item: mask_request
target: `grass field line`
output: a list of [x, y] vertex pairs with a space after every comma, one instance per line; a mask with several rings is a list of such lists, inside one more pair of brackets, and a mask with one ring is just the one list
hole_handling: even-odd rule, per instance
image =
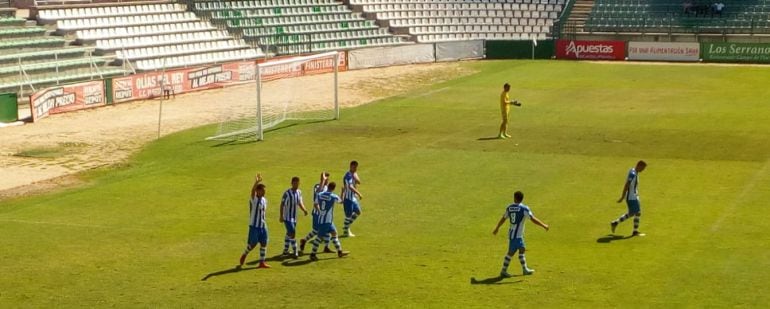
[[408, 98], [418, 98], [427, 96], [445, 91], [451, 89], [451, 87], [442, 87], [442, 88], [431, 90], [423, 93], [415, 94], [411, 96], [406, 97]]
[[[737, 197], [728, 206], [725, 210], [728, 214], [729, 213], [733, 212], [739, 204], [741, 204], [748, 194], [753, 191], [762, 176], [766, 174], [770, 168], [770, 158], [768, 158], [762, 168], [758, 169], [754, 174], [747, 184], [743, 188], [743, 189]], [[726, 216], [719, 216], [718, 220], [712, 225], [711, 229], [712, 233], [718, 231], [724, 221]]]

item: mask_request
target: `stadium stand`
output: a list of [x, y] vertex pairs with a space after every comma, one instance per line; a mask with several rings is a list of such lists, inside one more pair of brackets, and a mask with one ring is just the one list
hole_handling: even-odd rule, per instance
[[94, 79], [124, 73], [123, 69], [119, 67], [111, 67], [107, 65], [114, 58], [108, 57], [95, 57], [85, 48], [67, 46], [67, 40], [58, 36], [51, 36], [48, 28], [34, 25], [27, 25], [26, 19], [16, 18], [16, 10], [0, 10], [0, 92], [14, 92], [23, 97], [42, 87], [75, 81]]
[[379, 27], [374, 20], [366, 19], [359, 13], [355, 13], [342, 3], [331, 0], [275, 0], [253, 1], [218, 1], [194, 0], [194, 9], [199, 15], [208, 17], [214, 24], [226, 26], [231, 33], [235, 33], [246, 41], [272, 53], [279, 54], [293, 54], [378, 46], [406, 44], [410, 42], [407, 37], [393, 35], [385, 28]]
[[355, 11], [361, 11], [376, 18], [383, 25], [391, 27], [395, 33], [407, 33], [416, 37], [417, 42], [432, 42], [477, 39], [496, 40], [514, 40], [545, 39], [550, 38], [551, 29], [563, 8], [565, 0], [486, 0], [478, 1], [444, 0], [433, 1], [427, 0], [348, 0]]
[[38, 23], [55, 25], [57, 34], [67, 37], [73, 37], [75, 43], [95, 48], [95, 55], [115, 55], [118, 64], [129, 62], [129, 67], [140, 71], [153, 70], [238, 60], [251, 60], [265, 55], [260, 49], [251, 47], [242, 40], [236, 40], [226, 31], [220, 30], [199, 18], [192, 12], [187, 11], [185, 5], [166, 1], [145, 2], [122, 2], [106, 4], [67, 6], [38, 10]]
[[[740, 0], [702, 1], [692, 2], [692, 7], [685, 10], [686, 1], [642, 0], [597, 0], [594, 5], [590, 16], [586, 24], [586, 31], [596, 32], [697, 33], [739, 34], [753, 34], [770, 33], [770, 22], [768, 18], [770, 11], [770, 1], [764, 0]], [[722, 2], [725, 6], [722, 12], [717, 13], [712, 6], [715, 2]]]

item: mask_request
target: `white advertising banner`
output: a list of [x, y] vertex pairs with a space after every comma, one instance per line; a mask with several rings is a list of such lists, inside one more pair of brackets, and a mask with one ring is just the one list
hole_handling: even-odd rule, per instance
[[628, 60], [643, 60], [666, 61], [698, 61], [700, 57], [700, 43], [664, 42], [629, 42], [628, 47]]
[[412, 44], [392, 47], [381, 47], [351, 50], [348, 54], [348, 61], [349, 69], [357, 69], [398, 65], [435, 62], [434, 44]]
[[479, 59], [484, 57], [484, 40], [477, 40], [475, 41], [464, 41], [444, 42], [436, 43], [436, 61], [454, 61], [466, 59]]

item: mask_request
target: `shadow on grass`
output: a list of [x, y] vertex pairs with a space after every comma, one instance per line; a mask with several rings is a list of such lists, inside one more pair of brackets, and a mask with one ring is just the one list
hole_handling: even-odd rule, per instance
[[255, 267], [246, 267], [236, 266], [233, 268], [229, 269], [216, 272], [215, 272], [208, 274], [201, 279], [201, 281], [205, 281], [212, 277], [220, 276], [222, 275], [241, 272], [241, 271], [245, 271], [257, 269], [259, 268]]
[[631, 238], [635, 236], [625, 236], [619, 235], [609, 234], [601, 237], [596, 240], [597, 243], [610, 243], [614, 241], [625, 240]]
[[497, 136], [493, 136], [495, 137], [486, 137], [478, 138], [477, 141], [486, 141], [499, 140], [503, 140]]
[[[256, 132], [249, 132], [247, 133], [237, 134], [230, 136], [230, 140], [224, 140], [217, 144], [212, 145], [212, 147], [232, 146], [253, 143], [258, 142], [258, 138]], [[307, 125], [327, 122], [334, 121], [333, 119], [327, 119], [325, 120], [316, 120], [300, 122], [293, 122], [282, 125], [277, 126], [263, 131], [265, 133], [282, 130], [285, 129], [300, 125]]]
[[[270, 257], [268, 257], [264, 260], [267, 262], [282, 262], [289, 259], [292, 259], [292, 257], [281, 254]], [[245, 263], [247, 265], [257, 265], [259, 262], [259, 260], [255, 260]]]
[[[493, 285], [510, 284], [523, 282], [523, 280], [519, 280], [510, 282], [501, 282], [505, 279], [501, 276], [495, 276], [497, 277], [492, 277], [484, 279], [478, 280], [474, 277], [470, 277], [470, 284], [473, 285]], [[513, 277], [519, 277], [518, 275], [514, 275]]]

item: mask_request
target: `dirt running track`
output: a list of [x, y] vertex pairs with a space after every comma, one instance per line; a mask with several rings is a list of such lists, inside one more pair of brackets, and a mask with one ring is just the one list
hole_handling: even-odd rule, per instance
[[[12, 197], [41, 192], [77, 184], [79, 180], [74, 174], [81, 171], [117, 164], [123, 161], [157, 136], [158, 100], [147, 100], [70, 113], [51, 116], [36, 123], [15, 127], [0, 128], [0, 200]], [[406, 92], [423, 86], [473, 73], [472, 69], [455, 62], [405, 66], [343, 72], [339, 75], [340, 103], [342, 107], [350, 107]], [[228, 110], [254, 108], [254, 83], [239, 86], [181, 95], [163, 103], [162, 135], [220, 121]], [[298, 92], [296, 87], [304, 87], [301, 92], [312, 94], [312, 98], [293, 98], [312, 109], [317, 102], [314, 97], [330, 97], [329, 76], [318, 75], [271, 82], [264, 85], [264, 96], [268, 102], [288, 93]]]

